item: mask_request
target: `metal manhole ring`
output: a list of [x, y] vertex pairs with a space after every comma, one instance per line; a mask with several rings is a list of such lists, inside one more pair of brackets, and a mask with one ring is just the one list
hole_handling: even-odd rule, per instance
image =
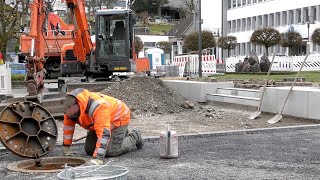
[[60, 172], [64, 169], [65, 165], [73, 167], [84, 165], [88, 162], [88, 158], [76, 157], [46, 157], [40, 159], [41, 163], [44, 166], [36, 168], [35, 164], [35, 160], [33, 159], [24, 160], [15, 162], [8, 165], [7, 168], [8, 169], [12, 171], [18, 172], [29, 173], [53, 173]]

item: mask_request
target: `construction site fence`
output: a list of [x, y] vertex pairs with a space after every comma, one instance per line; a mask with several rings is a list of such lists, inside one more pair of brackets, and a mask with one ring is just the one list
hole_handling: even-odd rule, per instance
[[6, 62], [5, 64], [0, 65], [0, 95], [5, 95], [12, 94], [11, 77], [11, 70], [10, 63]]
[[[304, 60], [305, 56], [276, 56], [274, 60], [274, 62], [271, 68], [271, 71], [290, 71], [295, 72], [299, 71], [300, 68]], [[320, 54], [310, 54], [302, 70], [303, 71], [319, 71], [320, 69]], [[226, 58], [226, 72], [235, 72], [235, 65], [239, 62], [243, 62], [245, 56], [240, 56], [238, 57], [232, 57]], [[268, 56], [270, 63], [272, 59], [272, 55]], [[261, 56], [258, 56], [259, 60], [261, 59]]]
[[[199, 73], [199, 55], [195, 55], [191, 54], [193, 55], [187, 55], [175, 56], [173, 61], [172, 64], [179, 67], [179, 75], [180, 77], [187, 76], [198, 75]], [[202, 59], [201, 63], [202, 67], [202, 74], [203, 76], [207, 76], [217, 74], [217, 70], [220, 71], [218, 70], [224, 71], [224, 61], [222, 60], [216, 59], [215, 55], [202, 55]]]

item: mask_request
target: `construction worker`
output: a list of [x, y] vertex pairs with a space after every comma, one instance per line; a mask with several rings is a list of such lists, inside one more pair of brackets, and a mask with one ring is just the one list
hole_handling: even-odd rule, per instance
[[79, 88], [72, 91], [66, 95], [66, 100], [64, 104], [64, 108], [65, 112], [64, 116], [63, 141], [63, 152], [65, 156], [75, 155], [71, 150], [72, 140], [76, 123], [90, 131], [88, 131], [85, 143], [85, 150], [88, 155], [93, 155], [92, 163], [98, 165], [103, 164], [103, 158], [106, 156], [117, 156], [132, 150], [136, 148], [140, 150], [143, 146], [143, 141], [141, 134], [138, 130], [132, 130], [131, 134], [128, 131], [128, 127], [130, 120], [130, 111], [126, 104], [119, 100], [109, 96], [100, 93], [92, 92], [82, 88]]

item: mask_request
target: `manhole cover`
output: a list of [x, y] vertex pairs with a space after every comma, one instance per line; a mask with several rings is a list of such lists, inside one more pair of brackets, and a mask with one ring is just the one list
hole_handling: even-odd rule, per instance
[[15, 162], [8, 165], [7, 168], [12, 171], [22, 172], [31, 173], [48, 173], [59, 172], [63, 170], [66, 166], [72, 167], [76, 167], [82, 165], [84, 165], [87, 161], [87, 159], [78, 157], [45, 157], [47, 158], [36, 159], [32, 159]]
[[19, 156], [26, 158], [37, 158], [42, 156], [46, 154], [52, 150], [55, 146], [58, 137], [58, 132], [56, 123], [54, 117], [44, 108], [38, 104], [28, 101], [23, 102], [17, 102], [10, 105], [4, 108], [0, 115], [0, 139], [2, 144], [9, 150], [13, 153]]

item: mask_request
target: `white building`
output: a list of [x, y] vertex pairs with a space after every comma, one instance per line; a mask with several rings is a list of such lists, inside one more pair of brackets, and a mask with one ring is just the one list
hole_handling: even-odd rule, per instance
[[[290, 29], [301, 34], [302, 38], [304, 39], [302, 45], [297, 49], [297, 53], [301, 55], [306, 54], [307, 51], [320, 53], [320, 46], [312, 43], [310, 39], [313, 32], [316, 28], [320, 28], [320, 0], [223, 0], [222, 10], [223, 22], [223, 35], [232, 35], [237, 37], [238, 45], [235, 49], [231, 51], [231, 56], [244, 56], [249, 54], [249, 52], [254, 51], [259, 55], [264, 53], [265, 51], [264, 47], [250, 43], [250, 37], [254, 30], [265, 27], [273, 27], [281, 33], [288, 31]], [[284, 55], [288, 55], [288, 48], [277, 46], [269, 47], [269, 53], [273, 53], [273, 52]]]

